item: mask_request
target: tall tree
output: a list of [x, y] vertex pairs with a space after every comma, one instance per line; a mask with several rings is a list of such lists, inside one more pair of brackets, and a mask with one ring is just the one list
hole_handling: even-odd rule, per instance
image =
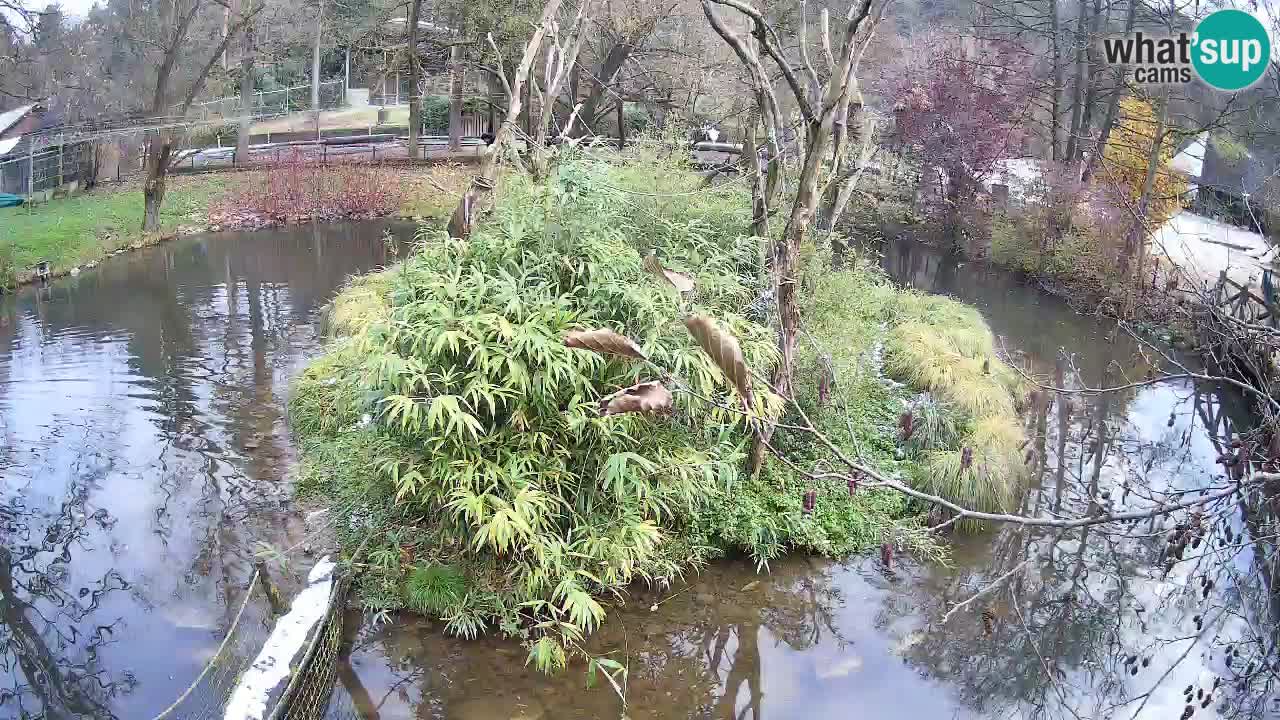
[[421, 16], [422, 0], [411, 0], [406, 32], [406, 61], [408, 66], [409, 82], [409, 115], [408, 154], [410, 158], [418, 158], [420, 154], [419, 136], [422, 123], [421, 62], [419, 51], [419, 46], [421, 35]]
[[[176, 115], [184, 116], [202, 90], [210, 73], [231, 41], [264, 7], [262, 0], [246, 4], [212, 51], [193, 41], [192, 32], [198, 21], [228, 6], [220, 0], [176, 0], [172, 2], [159, 2], [152, 6], [153, 20], [161, 38], [155, 57], [160, 62], [156, 71], [150, 105], [146, 114], [159, 126], [148, 132], [145, 168], [143, 229], [150, 232], [159, 231], [160, 213], [165, 197], [167, 175], [172, 157], [174, 131], [168, 122], [172, 98], [179, 96], [183, 98], [177, 105]], [[183, 83], [179, 76], [180, 68], [194, 67], [199, 68]]]
[[[770, 379], [775, 392], [785, 397], [791, 395], [796, 346], [799, 334], [799, 256], [817, 212], [824, 182], [823, 167], [830, 150], [834, 127], [843, 107], [847, 109], [855, 63], [872, 32], [872, 0], [862, 0], [848, 9], [838, 52], [830, 53], [831, 64], [825, 81], [808, 60], [807, 37], [800, 38], [801, 72], [783, 50], [779, 32], [757, 8], [744, 0], [702, 0], [704, 13], [715, 30], [748, 68], [748, 73], [765, 103], [760, 112], [771, 117], [765, 126], [782, 127], [771, 85], [773, 76], [762, 72], [763, 66], [753, 46], [756, 41], [782, 77], [801, 118], [804, 135], [804, 148], [792, 206], [782, 235], [772, 239], [768, 259], [778, 311], [779, 359]], [[749, 472], [756, 473], [760, 468], [776, 425], [770, 422], [757, 433], [749, 460]], [[750, 26], [750, 38], [729, 28], [713, 5], [731, 9]], [[823, 48], [834, 47], [828, 33], [820, 38]]]

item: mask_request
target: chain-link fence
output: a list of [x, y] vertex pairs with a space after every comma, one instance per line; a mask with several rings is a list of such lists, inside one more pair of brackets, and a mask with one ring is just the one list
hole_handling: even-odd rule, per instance
[[[265, 609], [266, 602], [251, 603], [255, 595], [262, 601], [260, 574], [255, 572], [236, 615], [215, 655], [183, 694], [152, 720], [213, 720], [224, 717], [228, 701], [246, 672], [255, 661], [267, 636], [268, 614]], [[299, 660], [291, 668], [291, 679], [266, 720], [318, 720], [325, 716], [330, 703], [342, 639], [344, 611], [349, 578], [343, 573], [336, 580], [325, 615], [308, 637]]]
[[87, 141], [63, 142], [59, 139], [45, 140], [28, 138], [0, 161], [0, 192], [27, 196], [47, 191], [53, 191], [74, 183], [82, 183], [92, 180], [94, 172], [93, 144]]
[[[308, 84], [254, 93], [249, 114], [256, 117], [283, 114], [313, 109], [311, 101], [312, 86]], [[204, 120], [222, 118], [233, 119], [241, 116], [241, 97], [237, 95], [216, 100], [193, 104], [188, 112], [188, 116]], [[319, 103], [321, 109], [337, 109], [345, 104], [345, 80], [339, 79], [319, 83]]]

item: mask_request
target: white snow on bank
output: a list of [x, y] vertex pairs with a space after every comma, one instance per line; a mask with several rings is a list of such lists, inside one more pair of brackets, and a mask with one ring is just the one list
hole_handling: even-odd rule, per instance
[[224, 720], [262, 720], [266, 715], [271, 694], [291, 675], [290, 663], [302, 650], [311, 631], [324, 617], [328, 609], [333, 588], [335, 564], [326, 555], [318, 561], [309, 574], [307, 587], [295, 597], [288, 613], [279, 619], [261, 651], [249, 669], [245, 671], [229, 700], [224, 713]]
[[984, 184], [988, 190], [994, 185], [1004, 185], [1008, 187], [1010, 197], [1027, 202], [1039, 201], [1039, 187], [1043, 172], [1042, 161], [1032, 158], [1010, 158], [997, 161]]
[[1153, 239], [1155, 251], [1165, 256], [1169, 261], [1210, 284], [1215, 283], [1221, 272], [1225, 270], [1229, 278], [1242, 284], [1249, 281], [1258, 282], [1261, 277], [1262, 269], [1270, 263], [1271, 249], [1263, 235], [1189, 212], [1184, 211], [1175, 215], [1157, 230]]

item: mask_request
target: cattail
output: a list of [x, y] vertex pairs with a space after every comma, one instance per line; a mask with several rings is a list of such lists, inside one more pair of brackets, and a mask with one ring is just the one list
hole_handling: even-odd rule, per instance
[[811, 515], [815, 509], [816, 503], [816, 491], [811, 489], [805, 492], [803, 498], [803, 515]]
[[971, 447], [963, 447], [961, 455], [961, 470], [967, 470], [972, 466], [973, 452]]
[[891, 543], [883, 543], [881, 547], [881, 560], [886, 569], [892, 569], [893, 557], [893, 547]]
[[853, 497], [856, 493], [858, 489], [858, 484], [859, 482], [857, 473], [850, 475], [847, 481], [848, 493], [850, 497]]
[[903, 441], [909, 440], [913, 433], [913, 413], [908, 410], [901, 415], [899, 423]]
[[984, 359], [983, 365], [982, 367], [982, 371], [984, 375], [990, 374], [990, 357]]

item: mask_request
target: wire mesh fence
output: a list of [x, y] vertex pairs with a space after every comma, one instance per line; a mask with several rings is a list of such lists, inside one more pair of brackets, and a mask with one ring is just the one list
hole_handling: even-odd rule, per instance
[[262, 604], [252, 602], [256, 593], [261, 601], [258, 589], [259, 576], [256, 572], [242, 595], [239, 608], [214, 656], [192, 683], [171, 705], [156, 716], [153, 720], [213, 720], [223, 717], [226, 703], [241, 676], [253, 662], [266, 636], [264, 621], [268, 614]]
[[[312, 105], [312, 86], [308, 84], [254, 93], [249, 114], [255, 116], [267, 116], [314, 109]], [[193, 104], [187, 115], [206, 120], [220, 118], [237, 119], [242, 113], [242, 98], [238, 95], [205, 102]], [[319, 88], [319, 109], [336, 109], [345, 103], [345, 80], [339, 79], [321, 82]]]
[[[256, 572], [244, 595], [239, 609], [215, 655], [183, 694], [152, 720], [213, 720], [224, 717], [229, 699], [244, 675], [254, 663], [269, 633], [272, 618], [262, 602], [253, 602], [254, 595], [262, 601], [259, 576]], [[308, 637], [301, 655], [291, 669], [291, 679], [267, 720], [316, 720], [334, 716], [330, 709], [332, 692], [342, 643], [344, 609], [350, 580], [343, 575], [337, 581], [324, 618]], [[353, 718], [361, 717], [352, 709], [350, 714], [335, 717]]]
[[33, 140], [28, 142], [25, 153], [16, 152], [0, 160], [0, 193], [27, 195], [54, 190], [74, 182], [83, 182], [93, 177], [94, 157], [92, 142], [83, 141], [66, 143], [58, 141], [43, 145]]

